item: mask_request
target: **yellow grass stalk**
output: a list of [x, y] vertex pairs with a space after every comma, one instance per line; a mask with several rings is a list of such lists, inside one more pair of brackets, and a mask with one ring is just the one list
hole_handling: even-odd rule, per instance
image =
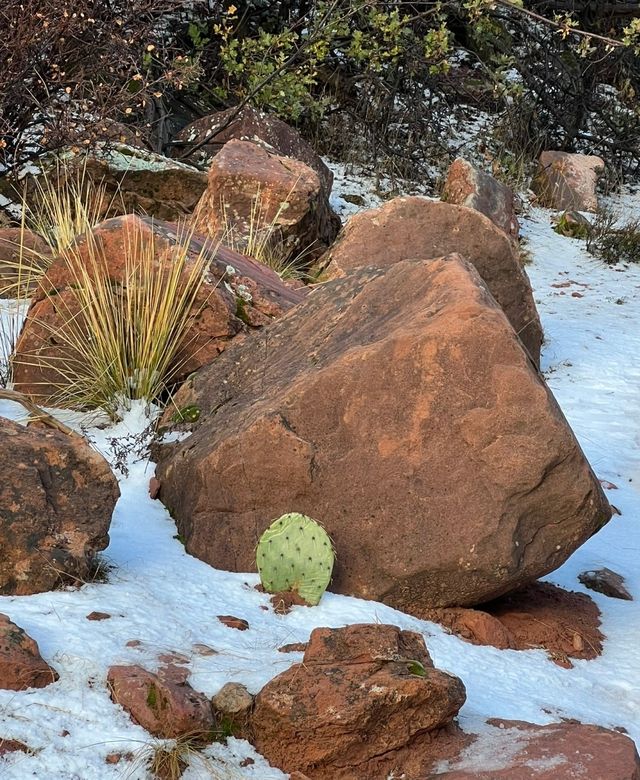
[[74, 244], [61, 251], [61, 259], [65, 263], [73, 294], [71, 298], [46, 292], [62, 320], [60, 326], [53, 328], [42, 323], [60, 347], [60, 358], [39, 358], [41, 366], [54, 367], [59, 377], [59, 391], [54, 400], [57, 406], [76, 408], [103, 408], [113, 416], [132, 399], [154, 400], [170, 389], [184, 359], [180, 356], [187, 344], [189, 327], [206, 302], [207, 297], [200, 295], [209, 265], [208, 256], [203, 249], [196, 257], [190, 256], [188, 249], [191, 236], [183, 229], [176, 245], [166, 252], [159, 246], [154, 232], [138, 221], [125, 223], [126, 237], [121, 278], [115, 281], [102, 248], [92, 233], [87, 234], [82, 254]]

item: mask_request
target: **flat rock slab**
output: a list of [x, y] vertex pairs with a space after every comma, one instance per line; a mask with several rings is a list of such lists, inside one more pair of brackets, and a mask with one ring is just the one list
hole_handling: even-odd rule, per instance
[[577, 780], [640, 780], [640, 759], [632, 739], [621, 734], [600, 727], [572, 722], [539, 726], [522, 722], [492, 721], [490, 726], [457, 758], [442, 762], [432, 770], [430, 778], [448, 780]]
[[472, 606], [511, 591], [556, 568], [610, 518], [610, 509], [601, 488], [554, 399], [501, 310], [473, 267], [457, 255], [433, 260], [399, 262], [381, 269], [360, 269], [315, 289], [300, 306], [255, 337], [227, 349], [215, 364], [194, 376], [175, 399], [179, 407], [194, 403], [202, 411], [190, 438], [159, 451], [160, 497], [176, 519], [188, 552], [223, 570], [255, 570], [255, 548], [260, 535], [272, 520], [294, 510], [319, 520], [331, 535], [338, 554], [331, 587], [334, 591], [382, 601], [409, 612], [435, 606]]

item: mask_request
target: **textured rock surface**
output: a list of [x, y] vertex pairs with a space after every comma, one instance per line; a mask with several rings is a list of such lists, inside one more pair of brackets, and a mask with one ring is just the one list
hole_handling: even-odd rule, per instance
[[177, 404], [197, 403], [202, 412], [195, 432], [185, 441], [162, 449], [157, 473], [161, 483], [160, 497], [175, 517], [188, 551], [218, 568], [239, 571], [254, 570], [256, 540], [273, 519], [294, 510], [318, 519], [331, 535], [338, 553], [331, 590], [387, 602], [407, 611], [433, 606], [473, 605], [504, 594], [554, 569], [610, 518], [610, 508], [555, 400], [531, 363], [505, 317], [470, 264], [455, 256], [436, 260], [399, 262], [385, 269], [362, 269], [318, 288], [294, 311], [254, 338], [229, 348], [212, 367], [197, 374], [177, 397]]
[[252, 723], [253, 741], [257, 749], [273, 764], [287, 771], [301, 771], [313, 780], [353, 780], [366, 777], [386, 777], [388, 772], [401, 768], [415, 738], [451, 722], [465, 700], [464, 686], [459, 679], [434, 669], [421, 636], [389, 625], [354, 625], [344, 628], [314, 630], [302, 663], [294, 666], [271, 681], [257, 695]]
[[532, 183], [532, 187], [538, 196], [542, 205], [559, 210], [596, 211], [598, 207], [596, 187], [599, 176], [604, 172], [605, 164], [601, 158], [596, 156], [554, 151], [545, 151], [540, 155], [537, 173]]
[[107, 680], [110, 687], [112, 699], [126, 710], [133, 720], [155, 736], [165, 739], [173, 739], [184, 736], [204, 742], [211, 741], [213, 736], [214, 721], [210, 703], [204, 695], [196, 691], [183, 680], [177, 679], [167, 670], [154, 674], [139, 666], [114, 666], [109, 669]]
[[317, 173], [326, 194], [330, 193], [333, 181], [333, 174], [315, 151], [302, 137], [299, 132], [276, 117], [255, 109], [247, 105], [238, 112], [236, 108], [232, 108], [202, 117], [191, 123], [181, 130], [175, 140], [185, 145], [179, 146], [181, 155], [195, 164], [209, 165], [212, 157], [229, 141], [234, 139], [266, 144], [280, 155], [303, 162]]
[[90, 577], [96, 553], [106, 548], [111, 517], [119, 492], [117, 482], [104, 458], [79, 436], [70, 437], [60, 432], [31, 426], [27, 428], [0, 417], [0, 451], [3, 457], [3, 478], [0, 487], [0, 593], [24, 595], [49, 590], [66, 582], [82, 580]]
[[474, 266], [503, 310], [536, 364], [538, 364], [542, 339], [542, 330], [528, 277], [522, 266], [512, 241], [484, 215], [473, 209], [414, 196], [397, 198], [390, 201], [380, 208], [359, 213], [350, 219], [341, 237], [331, 249], [319, 262], [319, 266], [326, 266], [325, 274], [331, 277], [341, 276], [352, 269], [365, 266], [386, 267], [406, 259], [419, 258], [432, 258], [451, 253], [459, 253]]
[[[42, 688], [57, 680], [59, 676], [54, 669], [47, 664], [41, 656], [36, 642], [22, 629], [11, 621], [8, 616], [0, 613], [0, 689], [19, 691], [29, 688]], [[2, 753], [2, 743], [0, 739], [0, 756]]]
[[600, 593], [609, 597], [624, 600], [634, 600], [626, 586], [625, 579], [619, 574], [606, 567], [597, 570], [585, 571], [579, 575], [579, 581], [586, 587], [593, 591]]
[[526, 722], [495, 722], [465, 751], [456, 759], [440, 762], [429, 777], [447, 780], [577, 780], [640, 780], [640, 760], [632, 739], [619, 733], [595, 726], [572, 722], [539, 726]]
[[510, 188], [490, 175], [476, 168], [472, 164], [461, 158], [457, 158], [450, 166], [442, 194], [442, 200], [448, 203], [465, 206], [476, 210], [484, 214], [497, 226], [513, 239], [518, 239], [519, 226], [514, 207], [514, 193]]
[[230, 140], [214, 158], [208, 174], [208, 186], [199, 203], [194, 216], [194, 224], [197, 230], [212, 237], [222, 236], [231, 229], [237, 249], [242, 247], [250, 234], [266, 230], [271, 233], [270, 241], [276, 242], [281, 248], [283, 255], [293, 260], [303, 252], [309, 262], [328, 248], [335, 238], [340, 227], [340, 221], [330, 208], [327, 194], [316, 171], [300, 161], [281, 156], [260, 145], [245, 141]]
[[[176, 370], [172, 380], [178, 381], [212, 360], [223, 350], [230, 339], [249, 328], [263, 326], [302, 299], [305, 293], [287, 288], [273, 271], [235, 252], [210, 243], [211, 264], [207, 281], [200, 290], [193, 304], [194, 318], [184, 338], [184, 346], [175, 358]], [[54, 401], [67, 379], [64, 369], [65, 361], [74, 360], [74, 354], [62, 336], [52, 339], [52, 335], [61, 330], [79, 308], [73, 289], [73, 275], [66, 260], [58, 259], [51, 266], [28, 312], [27, 320], [17, 344], [14, 365], [15, 388], [43, 402]], [[162, 272], [163, 264], [171, 261], [172, 249], [176, 245], [177, 227], [170, 223], [155, 222], [131, 215], [109, 219], [97, 226], [91, 235], [99, 248], [89, 255], [87, 237], [79, 238], [75, 250], [78, 261], [90, 269], [93, 262], [104, 262], [113, 283], [122, 284], [127, 267], [125, 257], [130, 248], [151, 244], [158, 259], [158, 273]], [[190, 255], [196, 259], [206, 239], [194, 235], [190, 242]], [[185, 277], [190, 272], [187, 263]]]

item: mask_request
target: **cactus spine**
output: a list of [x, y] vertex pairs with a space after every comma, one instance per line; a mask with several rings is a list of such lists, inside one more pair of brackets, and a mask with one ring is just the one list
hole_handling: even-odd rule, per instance
[[330, 581], [335, 557], [332, 543], [324, 528], [313, 519], [298, 513], [288, 513], [274, 521], [263, 534], [258, 543], [256, 553], [257, 564], [263, 587], [268, 592], [296, 591], [310, 606], [318, 604]]

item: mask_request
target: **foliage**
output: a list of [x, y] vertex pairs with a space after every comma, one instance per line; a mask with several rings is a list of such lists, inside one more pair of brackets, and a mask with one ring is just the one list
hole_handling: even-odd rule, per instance
[[331, 541], [327, 533], [317, 522], [306, 516], [298, 513], [289, 513], [273, 522], [260, 538], [256, 552], [257, 564], [263, 587], [268, 592], [275, 593], [287, 591], [295, 591], [309, 604], [314, 605], [318, 604], [330, 581], [334, 563], [334, 553]]
[[625, 263], [640, 263], [640, 219], [634, 219], [630, 221], [623, 221], [620, 215], [606, 209], [600, 209], [590, 229], [587, 241], [587, 250], [592, 254], [608, 264]]

